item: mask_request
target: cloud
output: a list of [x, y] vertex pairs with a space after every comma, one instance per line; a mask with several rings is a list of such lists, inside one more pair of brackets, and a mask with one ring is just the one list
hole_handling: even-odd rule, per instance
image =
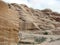
[[26, 0], [2, 0], [9, 3], [16, 3], [21, 4], [25, 4], [29, 6], [30, 6], [29, 2]]
[[4, 1], [12, 3], [15, 2], [13, 3], [25, 4], [29, 6], [30, 7], [37, 9], [42, 9], [49, 8], [53, 10], [54, 11], [60, 12], [60, 5], [59, 7], [60, 3], [60, 0], [4, 0]]
[[30, 3], [33, 8], [43, 9], [48, 8], [49, 8], [55, 11], [60, 12], [60, 9], [59, 4], [60, 6], [60, 1], [56, 0], [30, 0]]

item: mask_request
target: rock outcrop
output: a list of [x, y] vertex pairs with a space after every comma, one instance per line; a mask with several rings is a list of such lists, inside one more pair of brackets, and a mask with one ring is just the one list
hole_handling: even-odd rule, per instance
[[[2, 1], [0, 1], [0, 45], [16, 45], [18, 42], [18, 35], [19, 31], [27, 32], [27, 35], [29, 33], [34, 34], [47, 35], [60, 35], [60, 14], [56, 12], [51, 11], [53, 10], [47, 9], [41, 10], [30, 8], [24, 4], [19, 4], [13, 3], [9, 4]], [[19, 33], [19, 35], [20, 35], [20, 34]]]
[[[59, 31], [60, 33], [60, 28], [59, 30], [60, 26], [60, 14], [56, 12], [54, 12], [50, 9], [39, 10], [37, 9], [30, 8], [24, 4], [20, 4], [20, 5], [15, 3], [11, 3], [13, 4], [9, 4], [14, 7], [16, 8], [13, 8], [17, 11], [19, 15], [20, 23], [19, 22], [20, 26], [20, 30], [25, 31], [36, 34], [43, 34], [48, 33], [46, 34], [52, 35], [50, 34], [55, 35], [55, 34], [58, 35], [59, 34], [60, 35]], [[11, 8], [13, 9], [12, 7]]]
[[8, 4], [2, 1], [0, 1], [0, 45], [15, 45], [17, 44], [14, 44], [18, 42], [18, 38], [19, 26], [19, 18], [17, 17], [19, 17], [17, 12], [16, 11], [9, 8]]

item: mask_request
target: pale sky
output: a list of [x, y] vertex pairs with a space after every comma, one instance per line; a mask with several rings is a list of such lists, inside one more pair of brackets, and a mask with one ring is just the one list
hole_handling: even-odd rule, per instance
[[9, 3], [15, 3], [22, 4], [26, 4], [26, 5], [35, 9], [41, 9], [39, 10], [47, 8], [53, 9], [52, 10], [60, 13], [60, 0], [3, 0]]

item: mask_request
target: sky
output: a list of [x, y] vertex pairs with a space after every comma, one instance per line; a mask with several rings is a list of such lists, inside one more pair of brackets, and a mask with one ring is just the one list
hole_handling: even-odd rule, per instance
[[43, 9], [47, 9], [45, 8], [52, 9], [54, 11], [59, 12], [60, 14], [60, 0], [4, 0], [5, 2], [12, 3], [25, 4], [30, 7], [34, 8], [35, 9], [41, 9], [39, 10]]

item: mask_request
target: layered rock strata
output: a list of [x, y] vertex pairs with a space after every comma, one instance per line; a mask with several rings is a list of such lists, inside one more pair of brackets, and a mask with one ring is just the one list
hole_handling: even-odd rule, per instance
[[19, 18], [17, 17], [19, 17], [17, 12], [16, 11], [9, 8], [8, 4], [2, 1], [0, 1], [0, 45], [16, 45], [18, 41], [18, 37], [19, 27]]
[[14, 9], [17, 11], [19, 15], [20, 23], [19, 22], [20, 26], [20, 31], [23, 30], [21, 31], [26, 31], [30, 33], [39, 34], [43, 34], [44, 36], [47, 32], [48, 35], [60, 35], [60, 14], [56, 12], [54, 12], [50, 9], [39, 10], [37, 9], [30, 8], [24, 4], [20, 4], [13, 3], [9, 5], [13, 6], [12, 8], [11, 6], [12, 10], [14, 6], [15, 8]]
[[22, 32], [27, 32], [27, 34], [30, 33], [30, 34], [34, 34], [47, 35], [60, 35], [60, 14], [56, 12], [51, 11], [53, 10], [47, 9], [41, 10], [30, 8], [24, 4], [19, 4], [13, 3], [9, 4], [2, 1], [0, 1], [0, 45], [16, 45], [18, 42], [18, 38], [19, 40], [18, 35], [19, 31]]

